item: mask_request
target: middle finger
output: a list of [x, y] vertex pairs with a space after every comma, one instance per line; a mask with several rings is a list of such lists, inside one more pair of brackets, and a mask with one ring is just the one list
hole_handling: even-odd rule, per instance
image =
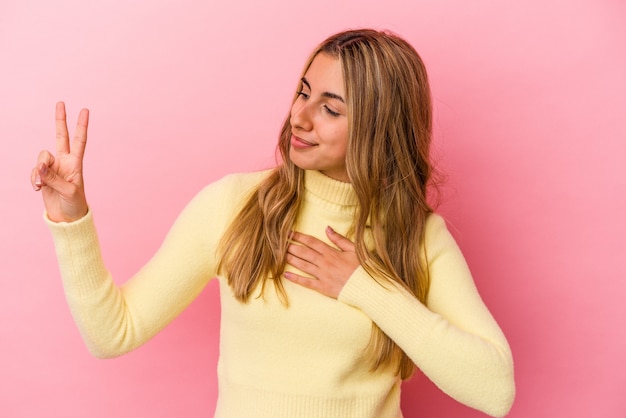
[[291, 255], [310, 264], [317, 265], [320, 258], [321, 254], [310, 248], [302, 245], [296, 244], [290, 244], [287, 249], [288, 255]]
[[70, 149], [69, 142], [69, 135], [66, 120], [66, 114], [65, 105], [62, 101], [56, 104], [55, 114], [56, 138], [56, 143], [57, 153], [69, 153]]

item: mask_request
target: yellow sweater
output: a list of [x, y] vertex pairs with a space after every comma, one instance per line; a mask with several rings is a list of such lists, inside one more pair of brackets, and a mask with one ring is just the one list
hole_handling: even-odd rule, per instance
[[[459, 401], [493, 416], [504, 416], [511, 407], [515, 391], [511, 353], [505, 337], [481, 300], [464, 259], [440, 216], [433, 215], [427, 220], [425, 242], [430, 265], [431, 285], [427, 307], [396, 286], [382, 287], [360, 267], [350, 278], [337, 301], [288, 281], [283, 281], [289, 300], [288, 308], [281, 304], [271, 282], [262, 297], [252, 297], [245, 305], [234, 299], [225, 277], [219, 277], [222, 312], [218, 370], [219, 396], [215, 418], [400, 418], [400, 379], [389, 370], [371, 371], [362, 354], [370, 339], [372, 320], [404, 350], [421, 370], [442, 390]], [[115, 285], [103, 263], [91, 212], [82, 219], [72, 223], [48, 223], [53, 234], [68, 303], [89, 350], [97, 357], [115, 357], [140, 346], [161, 330], [187, 306], [216, 274], [216, 247], [225, 229], [233, 219], [247, 193], [267, 173], [261, 172], [228, 176], [206, 187], [188, 204], [171, 229], [158, 252], [136, 275], [119, 287]], [[328, 241], [324, 231], [328, 224], [344, 235], [352, 221], [356, 199], [351, 185], [333, 180], [318, 172], [306, 172], [305, 200], [296, 230]]]

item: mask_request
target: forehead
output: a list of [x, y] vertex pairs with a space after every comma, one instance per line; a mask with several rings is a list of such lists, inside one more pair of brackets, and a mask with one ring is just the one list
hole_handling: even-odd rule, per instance
[[334, 93], [345, 97], [343, 73], [340, 60], [324, 53], [318, 53], [307, 70], [304, 77], [309, 84], [312, 90], [317, 90]]

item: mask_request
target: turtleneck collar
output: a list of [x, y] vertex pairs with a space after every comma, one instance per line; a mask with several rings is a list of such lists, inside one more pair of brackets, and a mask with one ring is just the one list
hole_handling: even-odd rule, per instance
[[339, 181], [327, 176], [320, 172], [315, 170], [307, 170], [305, 173], [305, 187], [306, 191], [325, 201], [342, 206], [356, 206], [358, 203], [357, 197], [351, 184]]

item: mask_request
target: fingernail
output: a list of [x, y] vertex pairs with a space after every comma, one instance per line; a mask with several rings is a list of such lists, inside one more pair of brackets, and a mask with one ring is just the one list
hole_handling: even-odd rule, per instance
[[37, 175], [34, 182], [35, 188], [34, 186], [35, 190], [37, 190], [42, 186], [42, 182], [40, 177], [41, 176]]
[[334, 233], [335, 231], [331, 228], [333, 227], [327, 226], [326, 229], [327, 232]]
[[48, 172], [48, 166], [46, 164], [42, 163], [40, 166], [40, 167], [39, 171], [42, 176], [46, 176]]

